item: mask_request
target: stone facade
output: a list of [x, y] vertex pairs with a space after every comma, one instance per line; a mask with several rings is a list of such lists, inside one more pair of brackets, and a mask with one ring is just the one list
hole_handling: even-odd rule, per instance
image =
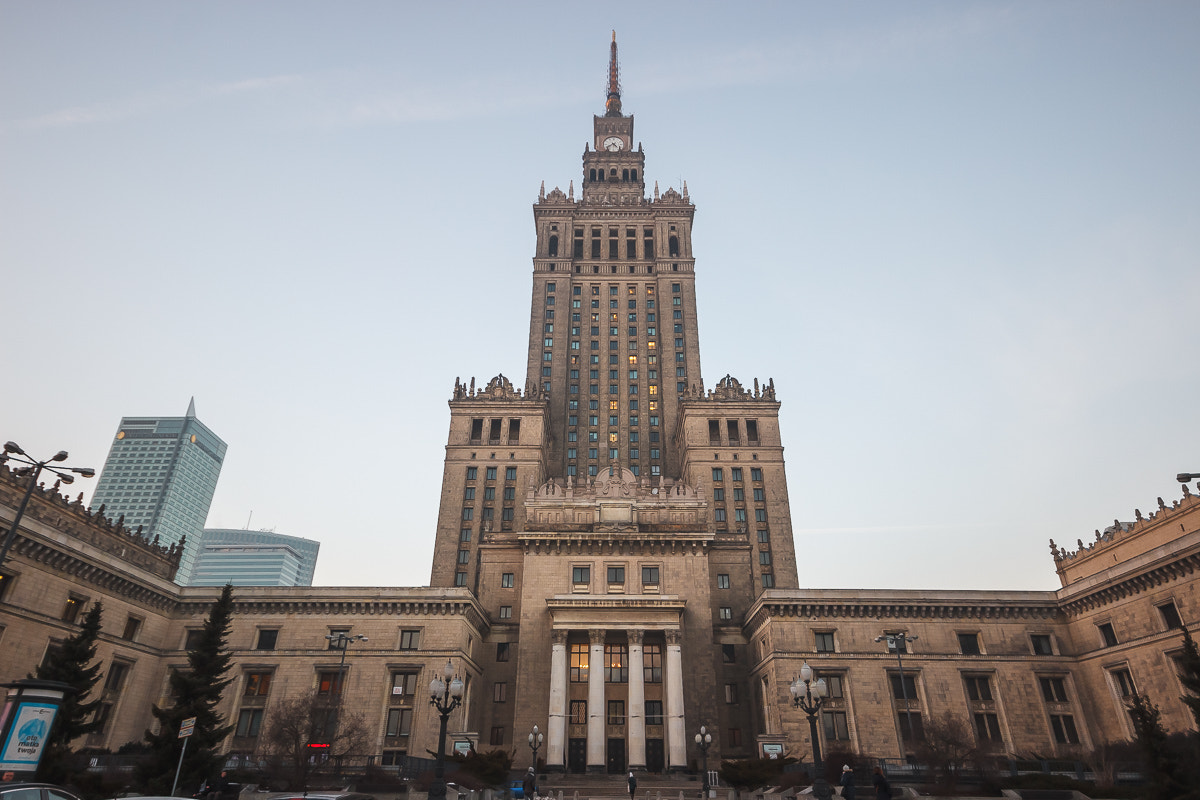
[[[1063, 587], [1056, 592], [808, 590], [799, 585], [774, 383], [724, 378], [708, 389], [701, 378], [691, 226], [694, 209], [685, 188], [645, 196], [645, 155], [633, 139], [633, 118], [621, 115], [614, 46], [605, 116], [593, 117], [594, 140], [584, 147], [582, 193], [543, 190], [534, 208], [536, 235], [527, 376], [521, 389], [500, 374], [483, 386], [455, 381], [429, 588], [256, 587], [236, 589], [232, 635], [233, 680], [220, 709], [237, 728], [227, 743], [229, 753], [255, 754], [273, 709], [285, 699], [334, 690], [345, 659], [344, 705], [364, 715], [371, 733], [363, 757], [388, 765], [435, 750], [438, 722], [424, 688], [448, 660], [467, 685], [464, 705], [450, 717], [450, 740], [525, 756], [525, 737], [535, 724], [547, 735], [542, 755], [551, 771], [687, 770], [699, 757], [691, 738], [703, 723], [715, 734], [709, 762], [775, 752], [808, 757], [809, 726], [787, 689], [807, 661], [833, 689], [820, 719], [824, 748], [901, 758], [928, 721], [954, 714], [1000, 753], [1069, 755], [1130, 734], [1124, 696], [1135, 689], [1153, 697], [1171, 730], [1191, 727], [1170, 660], [1179, 647], [1179, 629], [1200, 617], [1194, 573], [1200, 561], [1200, 502], [1191, 493], [1132, 523], [1118, 523], [1070, 554], [1050, 543]], [[16, 679], [32, 671], [93, 600], [104, 603], [105, 727], [84, 744], [115, 749], [151, 726], [150, 704], [164, 701], [169, 671], [184, 665], [189, 631], [199, 626], [219, 590], [173, 584], [180, 557], [63, 498], [53, 488], [34, 494], [9, 562], [0, 567], [0, 680]], [[0, 525], [10, 522], [24, 487], [0, 468]], [[330, 649], [328, 635], [367, 635], [344, 651]]]

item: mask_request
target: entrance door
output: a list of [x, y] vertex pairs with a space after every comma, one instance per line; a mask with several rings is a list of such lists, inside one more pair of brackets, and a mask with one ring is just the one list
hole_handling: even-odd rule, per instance
[[653, 773], [662, 773], [664, 770], [664, 743], [662, 739], [647, 739], [646, 744], [646, 749], [647, 771]]
[[568, 745], [568, 770], [573, 773], [586, 773], [587, 741], [585, 738], [570, 738]]
[[622, 738], [609, 738], [607, 741], [607, 772], [611, 774], [617, 774], [624, 773], [626, 764], [626, 759], [625, 740]]

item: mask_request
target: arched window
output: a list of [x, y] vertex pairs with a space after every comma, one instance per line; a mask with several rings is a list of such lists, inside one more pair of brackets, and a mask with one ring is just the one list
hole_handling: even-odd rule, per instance
[[678, 237], [672, 234], [669, 238], [669, 256], [679, 256], [679, 244]]
[[551, 235], [549, 238], [548, 251], [548, 255], [555, 258], [558, 254], [558, 239], [557, 235]]
[[639, 181], [638, 180], [638, 172], [636, 169], [632, 169], [634, 170], [631, 170], [631, 180], [635, 182]]

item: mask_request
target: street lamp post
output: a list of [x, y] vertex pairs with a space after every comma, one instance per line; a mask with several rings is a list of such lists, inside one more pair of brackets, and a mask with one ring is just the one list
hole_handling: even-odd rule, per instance
[[536, 774], [538, 763], [537, 754], [544, 740], [544, 735], [539, 730], [538, 726], [534, 724], [532, 732], [528, 735], [528, 742], [532, 752], [532, 766]]
[[[895, 652], [898, 663], [899, 679], [904, 705], [904, 712], [909, 742], [914, 741], [914, 736], [911, 716], [909, 708], [909, 701], [903, 668], [902, 653], [907, 649], [907, 643], [917, 640], [918, 636], [908, 636], [902, 633], [886, 633], [875, 638], [876, 643], [886, 641], [889, 649]], [[901, 750], [902, 754], [905, 749], [902, 742]]]
[[428, 794], [429, 800], [446, 800], [446, 785], [444, 779], [445, 744], [448, 716], [461, 704], [464, 691], [464, 682], [455, 675], [453, 664], [448, 660], [441, 675], [436, 675], [429, 684], [430, 702], [440, 716], [440, 725], [434, 778]]
[[832, 790], [825, 778], [820, 747], [817, 718], [827, 694], [827, 686], [823, 679], [814, 680], [814, 671], [806, 662], [802, 665], [800, 676], [789, 686], [793, 699], [794, 706], [801, 709], [808, 717], [813, 752], [814, 768], [812, 795], [821, 800], [829, 800], [832, 796]]
[[[340, 729], [344, 703], [345, 669], [346, 654], [350, 643], [354, 641], [366, 642], [369, 638], [364, 635], [358, 634], [352, 636], [343, 631], [339, 631], [331, 634], [327, 634], [325, 638], [330, 641], [330, 646], [341, 650], [341, 655], [338, 676], [337, 707], [335, 719], [336, 725], [329, 743], [333, 744], [333, 740]], [[341, 769], [341, 755], [334, 754], [339, 774]]]
[[10, 461], [14, 461], [27, 465], [11, 469], [15, 477], [29, 476], [29, 483], [9, 530], [0, 549], [0, 567], [2, 567], [15, 540], [18, 528], [30, 498], [37, 485], [38, 478], [43, 470], [53, 473], [62, 482], [68, 484], [73, 483], [75, 474], [88, 478], [94, 477], [95, 471], [91, 468], [50, 466], [53, 463], [65, 461], [69, 456], [67, 451], [60, 451], [46, 461], [37, 461], [30, 458], [17, 443], [11, 441], [4, 443], [3, 452], [0, 456], [0, 464]]
[[711, 733], [707, 732], [706, 727], [702, 725], [694, 738], [701, 751], [703, 775], [702, 790], [702, 796], [707, 800], [710, 791], [709, 776], [707, 765], [707, 752], [712, 741], [712, 737]]

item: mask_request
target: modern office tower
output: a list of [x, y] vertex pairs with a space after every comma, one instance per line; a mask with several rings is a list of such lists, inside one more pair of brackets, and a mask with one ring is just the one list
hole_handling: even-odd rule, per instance
[[192, 586], [223, 586], [228, 583], [237, 586], [311, 586], [320, 545], [317, 541], [270, 532], [235, 529], [205, 529], [200, 537], [196, 558], [188, 584]]
[[123, 516], [125, 526], [165, 545], [186, 541], [176, 580], [181, 585], [187, 584], [227, 448], [227, 444], [196, 418], [193, 398], [184, 417], [122, 417], [92, 499], [92, 508], [105, 507], [105, 517], [115, 520]]
[[497, 653], [486, 661], [486, 681], [504, 686], [514, 702], [487, 705], [481, 731], [523, 730], [548, 719], [546, 762], [551, 770], [596, 771], [687, 769], [687, 733], [682, 720], [704, 720], [716, 730], [752, 730], [750, 706], [718, 702], [716, 686], [747, 683], [746, 665], [754, 656], [740, 625], [764, 591], [798, 586], [774, 382], [744, 386], [728, 374], [707, 390], [702, 379], [692, 233], [694, 210], [685, 185], [646, 196], [645, 152], [634, 137], [634, 118], [622, 113], [615, 37], [604, 114], [593, 118], [593, 138], [583, 151], [581, 193], [543, 190], [533, 208], [536, 237], [525, 386], [522, 391], [501, 374], [480, 388], [458, 384], [454, 392], [431, 584], [472, 589], [494, 621], [485, 645]]

